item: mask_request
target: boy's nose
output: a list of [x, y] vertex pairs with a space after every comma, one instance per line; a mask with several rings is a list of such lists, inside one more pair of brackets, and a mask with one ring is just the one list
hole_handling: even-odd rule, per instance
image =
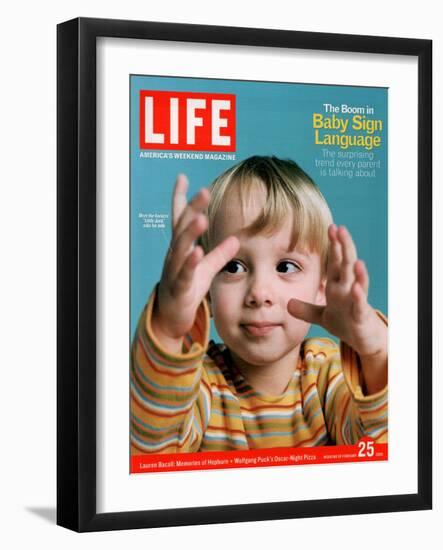
[[274, 302], [274, 300], [271, 289], [269, 284], [266, 284], [266, 280], [263, 278], [259, 279], [255, 277], [248, 290], [248, 292], [245, 298], [245, 302], [247, 306], [252, 307], [271, 306]]

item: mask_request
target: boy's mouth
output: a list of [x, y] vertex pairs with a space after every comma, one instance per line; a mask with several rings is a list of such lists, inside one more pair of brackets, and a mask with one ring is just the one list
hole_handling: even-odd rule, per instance
[[244, 323], [240, 325], [245, 332], [251, 336], [263, 336], [268, 334], [276, 328], [281, 325], [280, 323], [262, 322], [256, 322], [254, 323]]

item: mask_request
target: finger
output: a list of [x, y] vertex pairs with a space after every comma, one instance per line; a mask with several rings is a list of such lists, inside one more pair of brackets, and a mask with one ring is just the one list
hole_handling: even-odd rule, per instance
[[316, 305], [293, 298], [288, 303], [287, 308], [289, 313], [293, 316], [308, 323], [321, 324], [321, 320], [322, 316], [325, 306]]
[[329, 253], [327, 271], [327, 277], [329, 281], [338, 281], [340, 277], [340, 271], [342, 260], [341, 245], [338, 241], [337, 234], [337, 227], [334, 223], [328, 227], [329, 247]]
[[354, 265], [354, 269], [355, 279], [361, 286], [366, 296], [368, 295], [369, 285], [369, 276], [365, 264], [362, 260], [357, 260]]
[[194, 242], [207, 228], [208, 223], [206, 218], [203, 214], [199, 214], [196, 218], [191, 221], [186, 229], [172, 241], [169, 255], [167, 272], [169, 277], [173, 278], [177, 276], [188, 256], [194, 248]]
[[204, 257], [201, 263], [204, 268], [208, 273], [211, 279], [232, 259], [239, 250], [240, 244], [238, 238], [234, 236], [230, 236], [219, 244]]
[[351, 287], [352, 307], [352, 315], [355, 321], [355, 322], [359, 323], [363, 321], [365, 316], [367, 312], [367, 296], [359, 282], [355, 281]]
[[177, 287], [181, 290], [187, 289], [191, 286], [194, 276], [196, 267], [203, 257], [204, 255], [203, 249], [199, 246], [196, 246], [188, 256], [185, 261], [177, 277]]
[[342, 259], [340, 277], [340, 281], [344, 283], [350, 283], [353, 279], [353, 266], [357, 259], [357, 254], [355, 245], [349, 232], [343, 225], [337, 229], [337, 238], [341, 245]]
[[186, 175], [182, 174], [178, 174], [175, 185], [173, 193], [172, 206], [172, 228], [174, 228], [187, 205], [187, 201], [186, 194], [188, 189], [189, 183]]
[[202, 188], [192, 199], [187, 205], [181, 215], [174, 228], [174, 233], [180, 233], [188, 226], [190, 222], [206, 208], [209, 202], [210, 197], [210, 193], [208, 189]]

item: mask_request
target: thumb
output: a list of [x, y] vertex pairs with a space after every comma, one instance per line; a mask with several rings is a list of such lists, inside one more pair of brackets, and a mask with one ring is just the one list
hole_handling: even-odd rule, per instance
[[211, 281], [222, 268], [232, 259], [239, 249], [240, 243], [238, 239], [234, 236], [230, 236], [223, 241], [203, 257], [201, 264], [207, 272]]
[[287, 308], [289, 313], [293, 316], [308, 323], [320, 324], [321, 319], [323, 311], [325, 306], [317, 305], [302, 301], [298, 299], [294, 298], [288, 302]]

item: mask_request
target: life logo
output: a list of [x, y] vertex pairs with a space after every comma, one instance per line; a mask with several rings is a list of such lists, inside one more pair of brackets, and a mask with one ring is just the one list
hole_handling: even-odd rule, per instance
[[163, 91], [140, 90], [140, 149], [219, 151], [236, 151], [236, 96], [231, 94]]

